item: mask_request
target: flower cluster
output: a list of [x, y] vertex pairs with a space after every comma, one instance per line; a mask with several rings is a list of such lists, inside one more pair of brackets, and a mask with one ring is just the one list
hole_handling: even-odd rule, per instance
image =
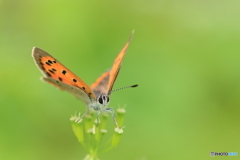
[[[108, 146], [102, 146], [101, 143], [103, 138], [107, 133], [107, 128], [106, 130], [108, 115], [107, 113], [103, 113], [101, 117], [100, 121], [95, 120], [94, 115], [95, 117], [95, 113], [92, 111], [85, 115], [84, 118], [79, 120], [80, 115], [76, 117], [76, 115], [71, 117], [70, 120], [72, 123], [72, 128], [74, 133], [78, 140], [88, 153], [84, 160], [98, 160], [98, 157], [99, 153], [107, 152], [118, 145], [122, 134], [123, 132], [123, 128], [125, 127], [119, 127], [123, 125], [125, 110], [124, 108], [118, 108], [116, 114], [116, 123], [117, 125], [112, 136], [107, 137], [111, 137], [109, 142], [112, 142], [106, 145]], [[75, 121], [78, 120], [77, 122]]]

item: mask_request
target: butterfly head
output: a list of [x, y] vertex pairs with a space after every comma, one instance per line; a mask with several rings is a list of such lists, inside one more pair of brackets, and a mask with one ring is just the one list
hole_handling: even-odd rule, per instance
[[109, 102], [109, 95], [104, 94], [100, 95], [97, 99], [98, 103], [99, 103], [104, 106], [107, 106]]

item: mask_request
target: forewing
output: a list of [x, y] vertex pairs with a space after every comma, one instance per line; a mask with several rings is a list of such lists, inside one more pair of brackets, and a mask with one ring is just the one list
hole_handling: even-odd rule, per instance
[[110, 71], [109, 72], [109, 77], [108, 88], [107, 86], [108, 90], [108, 94], [111, 91], [115, 81], [117, 77], [120, 70], [121, 64], [125, 54], [130, 42], [132, 37], [134, 33], [134, 31], [132, 31], [132, 35], [131, 33], [129, 40], [128, 41], [118, 55], [114, 61], [114, 62]]
[[[41, 70], [45, 77], [44, 80], [48, 82], [51, 82], [51, 84], [69, 92], [72, 93], [71, 89], [69, 89], [69, 86], [72, 86], [78, 88], [87, 95], [91, 99], [96, 99], [96, 98], [93, 92], [89, 86], [82, 80], [73, 73], [52, 56], [46, 52], [38, 48], [34, 47], [32, 51], [32, 55], [39, 69]], [[58, 84], [57, 81], [62, 83], [61, 84], [61, 86], [55, 84]], [[54, 82], [53, 84], [53, 80], [55, 80]], [[68, 87], [66, 88], [63, 87]]]

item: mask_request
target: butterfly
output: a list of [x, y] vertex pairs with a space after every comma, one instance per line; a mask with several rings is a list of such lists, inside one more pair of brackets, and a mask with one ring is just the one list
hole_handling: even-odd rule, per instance
[[90, 87], [80, 78], [73, 73], [66, 67], [55, 58], [48, 53], [37, 47], [33, 47], [32, 56], [37, 66], [43, 74], [42, 80], [51, 84], [54, 86], [59, 88], [72, 94], [76, 97], [82, 101], [88, 106], [86, 112], [78, 119], [75, 121], [77, 122], [81, 121], [84, 116], [88, 113], [90, 109], [97, 111], [97, 119], [99, 123], [99, 116], [102, 111], [110, 112], [114, 120], [116, 126], [118, 126], [115, 117], [114, 113], [113, 108], [107, 108], [110, 99], [109, 98], [112, 92], [121, 89], [133, 87], [137, 87], [139, 85], [134, 85], [120, 88], [112, 91], [113, 86], [115, 82], [121, 67], [121, 64], [134, 32], [133, 31], [128, 41], [115, 59], [113, 64], [111, 68], [100, 76]]

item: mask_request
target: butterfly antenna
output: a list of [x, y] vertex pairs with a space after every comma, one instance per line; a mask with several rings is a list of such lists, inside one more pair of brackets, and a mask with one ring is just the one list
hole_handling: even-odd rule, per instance
[[138, 86], [138, 84], [134, 85], [133, 85], [120, 88], [113, 90], [108, 93], [109, 95], [113, 92], [127, 88], [133, 88]]

